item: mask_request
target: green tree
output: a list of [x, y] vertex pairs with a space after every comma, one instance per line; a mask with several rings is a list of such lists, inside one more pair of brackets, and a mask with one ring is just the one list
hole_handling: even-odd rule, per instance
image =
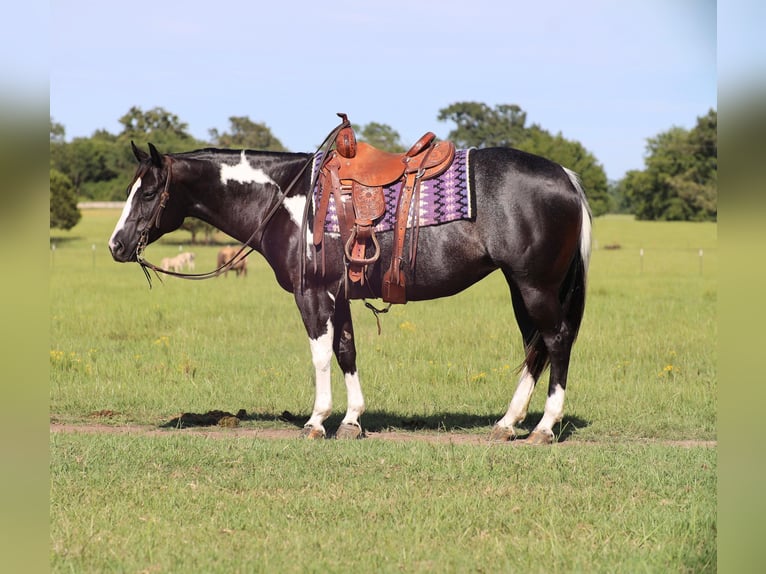
[[190, 244], [198, 244], [198, 234], [202, 233], [204, 236], [204, 243], [211, 244], [213, 240], [213, 236], [216, 230], [216, 228], [208, 223], [193, 217], [186, 217], [180, 228], [186, 231], [189, 231], [191, 235]]
[[118, 177], [123, 170], [120, 164], [119, 153], [114, 143], [93, 137], [89, 138], [76, 138], [70, 143], [51, 143], [51, 163], [52, 167], [67, 176], [71, 181], [76, 195], [92, 199], [100, 199], [94, 191], [96, 186], [105, 182], [109, 182]]
[[248, 116], [230, 116], [229, 120], [230, 124], [229, 132], [220, 133], [214, 128], [209, 130], [211, 141], [214, 145], [225, 148], [248, 149], [283, 152], [288, 151], [279, 140], [272, 133], [270, 129], [266, 124], [253, 122]]
[[609, 196], [609, 212], [612, 213], [628, 214], [632, 213], [629, 200], [626, 195], [625, 188], [625, 178], [617, 181], [611, 180], [607, 182], [607, 192]]
[[526, 113], [519, 106], [514, 104], [508, 105], [504, 104], [491, 108], [484, 103], [472, 102], [458, 102], [440, 110], [437, 119], [441, 121], [453, 121], [457, 127], [449, 132], [448, 139], [453, 140], [458, 147], [516, 147], [525, 136]]
[[88, 199], [101, 200], [124, 200], [125, 189], [136, 169], [136, 163], [130, 145], [131, 140], [141, 147], [153, 142], [163, 152], [180, 152], [202, 147], [203, 143], [188, 134], [188, 126], [175, 115], [160, 107], [145, 111], [135, 105], [119, 119], [123, 129], [116, 135], [104, 130], [97, 130], [92, 136], [76, 138], [66, 143], [64, 127], [50, 119], [50, 166], [70, 178], [77, 196]]
[[644, 220], [675, 220], [714, 221], [717, 217], [717, 112], [710, 110], [706, 115], [698, 118], [696, 126], [691, 130], [674, 127], [647, 140], [647, 153], [644, 170], [628, 172], [622, 186], [637, 218]]
[[134, 105], [119, 121], [123, 128], [117, 139], [119, 141], [128, 143], [132, 140], [143, 143], [150, 141], [156, 145], [169, 151], [184, 151], [192, 147], [196, 147], [197, 142], [188, 132], [188, 124], [182, 121], [174, 114], [161, 107], [156, 107], [146, 111]]
[[611, 204], [608, 193], [606, 174], [594, 156], [579, 142], [565, 139], [560, 133], [555, 136], [536, 124], [526, 127], [527, 115], [522, 108], [514, 104], [499, 105], [492, 108], [483, 103], [471, 102], [459, 102], [439, 111], [439, 121], [453, 121], [457, 126], [447, 136], [460, 147], [512, 147], [547, 158], [579, 173], [594, 215], [600, 215], [607, 212]]
[[65, 140], [65, 129], [63, 125], [54, 121], [52, 117], [50, 117], [50, 140], [51, 144], [58, 143], [63, 143]]
[[359, 141], [363, 141], [383, 150], [394, 153], [401, 153], [407, 151], [406, 147], [401, 143], [400, 134], [388, 125], [375, 122], [371, 122], [361, 127], [354, 125], [353, 127]]
[[72, 183], [67, 176], [55, 169], [50, 169], [50, 228], [68, 230], [75, 226], [79, 221], [81, 217], [81, 213], [77, 206], [77, 198]]

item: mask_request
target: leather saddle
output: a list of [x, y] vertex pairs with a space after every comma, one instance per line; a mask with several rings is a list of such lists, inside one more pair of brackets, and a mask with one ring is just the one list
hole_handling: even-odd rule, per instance
[[[452, 142], [435, 142], [435, 135], [428, 131], [405, 153], [391, 153], [376, 148], [364, 142], [357, 142], [353, 129], [345, 114], [338, 114], [343, 120], [332, 150], [326, 156], [320, 169], [318, 206], [313, 224], [313, 242], [317, 248], [321, 247], [330, 195], [334, 197], [348, 271], [347, 279], [364, 284], [366, 267], [376, 262], [380, 256], [380, 247], [373, 228], [385, 214], [386, 208], [385, 188], [399, 182], [403, 182], [396, 209], [392, 260], [383, 278], [382, 297], [385, 302], [406, 303], [404, 274], [402, 270], [404, 245], [413, 197], [417, 206], [421, 181], [440, 176], [454, 161], [455, 147]], [[418, 211], [412, 219], [416, 237], [411, 242], [410, 264], [414, 265], [417, 241]], [[367, 254], [368, 246], [373, 252]]]

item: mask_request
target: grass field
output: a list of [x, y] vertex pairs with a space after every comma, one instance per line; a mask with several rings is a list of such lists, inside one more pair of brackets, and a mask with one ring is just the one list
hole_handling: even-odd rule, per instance
[[[54, 571], [329, 571], [511, 571], [696, 572], [716, 570], [716, 448], [702, 442], [716, 440], [717, 242], [715, 225], [637, 222], [621, 215], [596, 219], [586, 316], [574, 351], [560, 444], [550, 449], [424, 442], [259, 440], [224, 430], [212, 435], [171, 429], [159, 434], [51, 433], [51, 565]], [[158, 426], [181, 413], [247, 409], [246, 428], [296, 428], [277, 417], [287, 410], [299, 421], [309, 416], [313, 398], [313, 373], [307, 341], [292, 296], [280, 290], [260, 256], [251, 256], [249, 277], [193, 282], [168, 279], [149, 290], [138, 266], [112, 263], [105, 244], [119, 213], [113, 210], [87, 210], [76, 229], [51, 233], [51, 288], [50, 412], [54, 423]], [[511, 397], [522, 349], [502, 275], [496, 274], [454, 298], [396, 307], [382, 319], [382, 336], [362, 303], [354, 302], [359, 369], [369, 409], [361, 421], [368, 430], [447, 436], [487, 434]], [[189, 234], [175, 233], [147, 250], [152, 261], [176, 253]], [[197, 270], [213, 269], [217, 246], [183, 246], [197, 253]], [[336, 413], [326, 426], [335, 428], [345, 407], [345, 392], [337, 369], [334, 375]], [[547, 381], [541, 381], [524, 428], [531, 429], [541, 415]]]

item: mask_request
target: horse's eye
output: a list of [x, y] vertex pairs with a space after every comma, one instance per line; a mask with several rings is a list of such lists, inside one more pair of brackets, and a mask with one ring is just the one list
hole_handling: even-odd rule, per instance
[[150, 200], [154, 198], [157, 194], [157, 190], [148, 190], [144, 192], [143, 193], [143, 198], [146, 200]]

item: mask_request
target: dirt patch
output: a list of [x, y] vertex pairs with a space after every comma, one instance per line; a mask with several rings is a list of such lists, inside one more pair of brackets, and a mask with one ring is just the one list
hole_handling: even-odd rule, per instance
[[[125, 434], [149, 436], [165, 436], [174, 432], [209, 438], [226, 438], [239, 437], [269, 440], [278, 439], [299, 439], [299, 429], [267, 429], [220, 425], [212, 426], [197, 426], [176, 430], [169, 430], [166, 424], [161, 427], [134, 424], [116, 425], [93, 423], [68, 423], [50, 422], [50, 433], [111, 434]], [[397, 442], [419, 441], [434, 444], [447, 444], [487, 446], [491, 444], [484, 435], [479, 434], [454, 432], [383, 431], [373, 432], [367, 431], [363, 440], [381, 440]], [[657, 444], [687, 448], [698, 447], [717, 448], [717, 441], [693, 440], [674, 440], [638, 439], [627, 441], [631, 444]], [[605, 446], [616, 442], [581, 441], [570, 438], [562, 442], [556, 443], [557, 447], [581, 445]], [[522, 439], [499, 445], [519, 446], [526, 445]]]

